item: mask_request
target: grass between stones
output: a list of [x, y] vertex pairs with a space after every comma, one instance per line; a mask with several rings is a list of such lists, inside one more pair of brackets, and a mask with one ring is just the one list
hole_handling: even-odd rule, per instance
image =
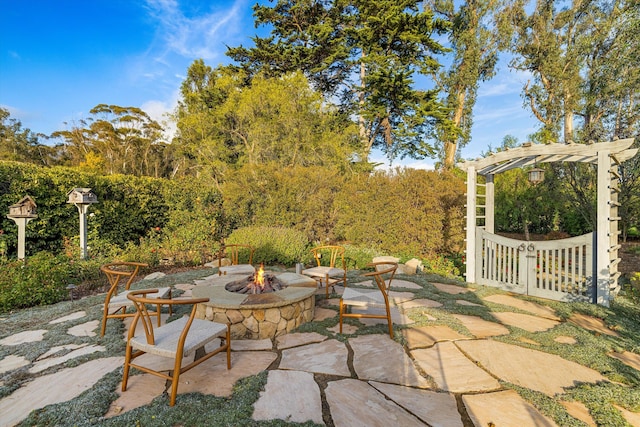
[[[581, 303], [567, 303], [521, 298], [551, 307], [564, 322], [545, 332], [529, 332], [509, 325], [510, 334], [491, 338], [503, 342], [557, 355], [598, 371], [612, 382], [599, 384], [579, 384], [562, 395], [551, 398], [541, 393], [504, 382], [503, 387], [513, 389], [544, 414], [563, 426], [585, 426], [582, 422], [570, 416], [560, 401], [576, 401], [585, 404], [597, 424], [603, 426], [624, 426], [628, 425], [614, 404], [635, 412], [640, 411], [640, 372], [607, 355], [611, 352], [629, 351], [640, 354], [640, 307], [620, 295], [609, 308]], [[181, 394], [175, 407], [168, 407], [166, 395], [158, 396], [150, 404], [106, 420], [102, 418], [117, 397], [115, 391], [122, 377], [121, 368], [104, 377], [90, 389], [71, 401], [48, 406], [33, 412], [20, 426], [134, 426], [138, 425], [171, 426], [267, 426], [314, 425], [313, 423], [299, 424], [276, 420], [256, 422], [251, 420], [253, 405], [266, 384], [267, 372], [239, 380], [230, 398], [221, 398], [197, 393]], [[102, 294], [72, 301], [0, 315], [1, 328], [0, 339], [19, 332], [37, 329], [47, 329], [44, 341], [22, 344], [16, 347], [0, 346], [0, 359], [12, 354], [34, 361], [53, 346], [92, 344], [102, 345], [107, 349], [75, 359], [32, 375], [24, 368], [3, 374], [0, 378], [0, 398], [7, 396], [34, 377], [48, 374], [98, 358], [123, 355], [125, 346], [123, 335], [125, 331], [122, 322], [109, 321], [105, 337], [75, 337], [67, 333], [68, 328], [93, 320], [101, 320]], [[400, 291], [414, 293], [416, 298], [431, 299], [444, 305], [437, 308], [416, 308], [407, 310], [407, 316], [416, 323], [410, 326], [445, 325], [470, 338], [471, 334], [453, 314], [473, 315], [495, 323], [492, 312], [508, 311], [528, 314], [522, 310], [482, 300], [487, 296], [503, 292], [493, 288], [473, 286], [468, 293], [450, 294], [439, 290], [432, 283], [467, 285], [456, 280], [423, 274], [399, 277], [421, 285], [421, 289]], [[336, 310], [336, 317], [303, 325], [295, 332], [314, 332], [343, 341], [358, 335], [387, 333], [386, 325], [363, 326], [355, 319], [346, 319], [344, 323], [359, 326], [355, 335], [345, 336], [328, 331], [338, 324], [337, 305], [333, 304], [338, 296], [333, 293], [331, 305], [322, 294], [317, 297], [317, 305]], [[211, 270], [193, 270], [135, 283], [132, 288], [150, 288], [186, 283], [211, 274]], [[601, 318], [607, 326], [618, 333], [617, 337], [593, 332], [566, 321], [575, 313]], [[48, 324], [53, 320], [77, 311], [84, 311], [88, 314], [81, 319], [55, 324]], [[358, 272], [350, 271], [348, 277], [350, 286], [363, 280]], [[555, 341], [560, 336], [574, 337], [576, 344], [568, 345]], [[403, 343], [402, 334], [396, 333], [396, 341]], [[461, 305], [459, 299], [479, 306]], [[396, 332], [409, 326], [395, 325]]]

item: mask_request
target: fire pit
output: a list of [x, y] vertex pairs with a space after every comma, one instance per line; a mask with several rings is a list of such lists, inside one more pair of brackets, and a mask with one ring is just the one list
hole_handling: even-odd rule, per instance
[[274, 274], [266, 273], [262, 264], [259, 270], [252, 274], [241, 279], [230, 282], [225, 285], [225, 289], [228, 291], [244, 294], [258, 294], [274, 292], [285, 288], [286, 286], [283, 282], [278, 279]]
[[[313, 319], [315, 306], [315, 294], [318, 286], [314, 279], [298, 274], [289, 272], [279, 273], [264, 272], [264, 288], [256, 283], [256, 277], [243, 275], [213, 275], [195, 282], [197, 286], [192, 291], [194, 297], [208, 297], [210, 302], [198, 304], [196, 318], [231, 324], [231, 334], [234, 339], [257, 339], [272, 338], [284, 334]], [[240, 288], [239, 292], [231, 291]], [[272, 287], [271, 291], [264, 290]]]

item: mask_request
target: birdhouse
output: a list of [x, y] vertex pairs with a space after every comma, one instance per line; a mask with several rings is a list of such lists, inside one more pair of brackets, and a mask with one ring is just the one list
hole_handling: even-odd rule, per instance
[[68, 199], [67, 203], [76, 204], [90, 204], [98, 202], [96, 194], [92, 192], [90, 188], [73, 188], [68, 194]]
[[8, 218], [37, 218], [36, 210], [37, 206], [33, 199], [29, 195], [23, 197], [19, 202], [13, 205], [9, 206], [9, 211]]

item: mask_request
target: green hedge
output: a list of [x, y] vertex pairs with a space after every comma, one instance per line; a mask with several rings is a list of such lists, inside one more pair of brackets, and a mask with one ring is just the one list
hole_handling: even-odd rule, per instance
[[233, 231], [226, 241], [226, 243], [248, 244], [255, 248], [253, 263], [263, 263], [267, 265], [282, 264], [286, 266], [292, 266], [299, 262], [306, 262], [310, 259], [309, 248], [309, 242], [304, 233], [292, 229], [281, 227], [244, 227]]
[[[108, 249], [109, 256], [113, 256], [112, 244], [121, 249], [132, 243], [136, 244], [158, 228], [166, 230], [167, 236], [192, 241], [194, 232], [204, 241], [219, 240], [219, 234], [216, 230], [222, 203], [220, 192], [206, 181], [193, 178], [182, 180], [169, 180], [120, 175], [104, 176], [95, 175], [64, 167], [43, 168], [21, 163], [0, 161], [0, 212], [8, 212], [8, 207], [29, 194], [37, 204], [38, 218], [29, 223], [26, 230], [26, 254], [30, 256], [40, 251], [61, 252], [69, 240], [78, 242], [79, 228], [79, 217], [76, 207], [66, 203], [68, 191], [76, 187], [89, 187], [97, 196], [99, 202], [90, 207], [87, 227], [89, 246], [94, 249], [93, 256], [99, 256], [98, 249]], [[17, 249], [17, 227], [13, 221], [0, 215], [0, 228], [5, 236], [7, 257], [15, 256]], [[184, 236], [183, 223], [192, 225], [197, 222], [203, 225]]]

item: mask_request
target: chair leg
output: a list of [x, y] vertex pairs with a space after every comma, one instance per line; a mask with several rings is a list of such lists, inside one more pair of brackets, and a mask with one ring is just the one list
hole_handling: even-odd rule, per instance
[[328, 273], [325, 277], [325, 282], [326, 294], [327, 299], [329, 295], [329, 278]]
[[343, 318], [343, 313], [344, 305], [342, 299], [340, 300], [339, 313], [339, 333], [342, 334]]
[[174, 370], [172, 374], [171, 392], [170, 399], [170, 406], [174, 406], [177, 396], [177, 392], [179, 383], [179, 379], [181, 371], [181, 366], [182, 358], [180, 353], [177, 355], [181, 357], [176, 357], [175, 365], [174, 366]]
[[226, 348], [227, 358], [227, 370], [231, 369], [231, 345], [230, 328], [230, 324], [227, 324], [227, 328], [226, 339], [225, 337], [226, 342], [227, 350]]
[[392, 339], [394, 338], [393, 327], [393, 325], [390, 312], [390, 308], [388, 306], [387, 309], [387, 317], [389, 332], [391, 340]]
[[130, 364], [132, 352], [132, 348], [128, 345], [127, 344], [126, 351], [125, 360], [123, 372], [123, 377], [121, 390], [124, 391], [122, 392], [126, 391], [128, 379], [130, 368]]
[[102, 321], [101, 332], [101, 337], [104, 337], [106, 330], [106, 326], [107, 316], [106, 313], [103, 317]]

